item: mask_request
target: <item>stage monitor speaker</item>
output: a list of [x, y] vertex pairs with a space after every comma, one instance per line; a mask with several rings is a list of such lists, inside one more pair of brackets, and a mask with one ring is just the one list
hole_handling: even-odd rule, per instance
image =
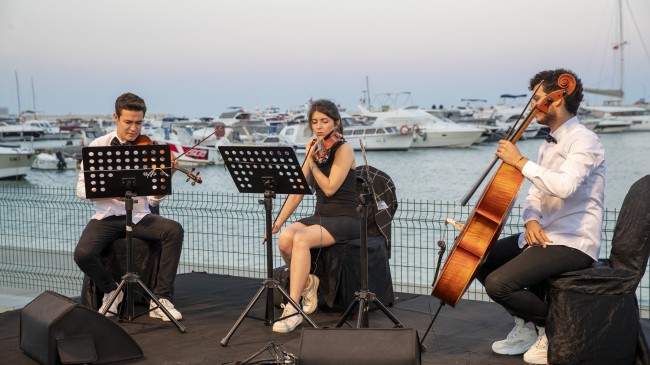
[[142, 351], [136, 342], [116, 323], [95, 311], [87, 307], [80, 305], [71, 299], [51, 291], [45, 291], [22, 309], [20, 315], [20, 335], [19, 348], [27, 355], [39, 363], [48, 365], [89, 363], [98, 364], [139, 358], [143, 356]]
[[350, 364], [361, 365], [365, 364], [380, 365], [406, 365], [421, 364], [421, 354], [418, 335], [416, 329], [398, 328], [391, 329], [369, 328], [302, 328], [298, 360], [301, 365]]

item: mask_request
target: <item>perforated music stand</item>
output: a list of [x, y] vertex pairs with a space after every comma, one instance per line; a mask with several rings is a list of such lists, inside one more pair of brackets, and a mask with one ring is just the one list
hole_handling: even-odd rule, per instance
[[269, 147], [265, 146], [218, 146], [219, 150], [238, 190], [242, 193], [263, 193], [265, 198], [258, 203], [264, 205], [266, 213], [267, 261], [267, 279], [263, 281], [261, 287], [242, 313], [235, 324], [221, 342], [221, 346], [226, 346], [230, 338], [261, 296], [265, 288], [267, 292], [266, 310], [264, 322], [267, 326], [274, 323], [274, 306], [273, 289], [277, 289], [311, 326], [317, 328], [317, 326], [290, 296], [273, 276], [272, 218], [272, 199], [278, 194], [312, 194], [301, 166], [293, 148], [286, 146]]
[[177, 321], [133, 271], [132, 223], [133, 198], [138, 196], [145, 197], [151, 195], [171, 195], [172, 174], [171, 169], [172, 163], [169, 145], [163, 145], [131, 146], [118, 146], [84, 147], [82, 151], [86, 195], [87, 199], [106, 198], [125, 198], [126, 217], [127, 271], [101, 314], [105, 314], [116, 299], [119, 292], [126, 286], [127, 319], [130, 321], [157, 308], [150, 309], [136, 316], [134, 312], [134, 301], [133, 284], [139, 285], [144, 291], [176, 326], [182, 334], [187, 330]]

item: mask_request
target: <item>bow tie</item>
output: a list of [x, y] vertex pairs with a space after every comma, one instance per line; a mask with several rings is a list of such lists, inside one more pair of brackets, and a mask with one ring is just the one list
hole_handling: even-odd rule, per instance
[[545, 142], [552, 143], [557, 143], [557, 141], [552, 135], [548, 134], [545, 139], [547, 141]]
[[127, 141], [125, 143], [121, 143], [117, 137], [114, 137], [111, 141], [110, 146], [120, 146], [129, 145], [133, 145], [133, 142]]

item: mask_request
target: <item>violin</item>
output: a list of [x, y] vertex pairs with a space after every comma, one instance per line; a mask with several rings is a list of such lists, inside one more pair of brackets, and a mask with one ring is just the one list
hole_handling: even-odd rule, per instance
[[[200, 172], [194, 173], [194, 168], [190, 171], [180, 166], [176, 163], [176, 159], [174, 156], [173, 152], [170, 151], [172, 163], [172, 169], [177, 170], [185, 174], [189, 178], [185, 181], [190, 182], [188, 181], [192, 180], [192, 185], [195, 185], [197, 183], [202, 184], [202, 178], [198, 176]], [[138, 146], [157, 145], [158, 144], [147, 136], [142, 134], [132, 143]]]
[[335, 130], [332, 130], [328, 135], [321, 139], [315, 141], [315, 149], [311, 156], [317, 164], [317, 165], [321, 166], [325, 164], [329, 161], [330, 157], [331, 151], [346, 141], [341, 134]]

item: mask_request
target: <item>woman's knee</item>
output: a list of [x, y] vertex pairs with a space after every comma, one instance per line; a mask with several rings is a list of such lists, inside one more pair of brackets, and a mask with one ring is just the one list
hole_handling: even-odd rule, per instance
[[285, 254], [286, 255], [290, 255], [292, 250], [293, 243], [292, 236], [283, 232], [278, 239], [278, 247], [281, 253]]
[[311, 249], [312, 241], [311, 243], [312, 240], [308, 232], [301, 231], [297, 231], [293, 238], [293, 244], [294, 248], [303, 249], [307, 249], [307, 250]]

